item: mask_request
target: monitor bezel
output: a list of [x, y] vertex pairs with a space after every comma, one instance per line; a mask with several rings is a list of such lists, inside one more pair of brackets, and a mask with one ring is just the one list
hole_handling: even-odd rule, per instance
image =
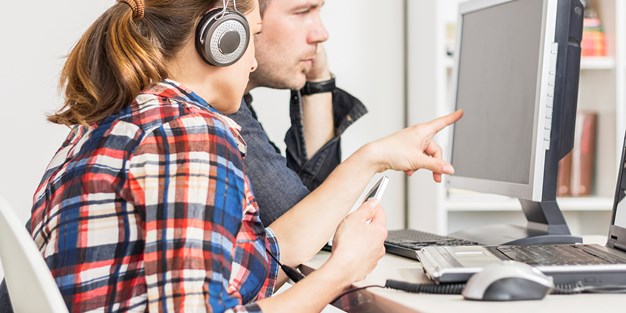
[[[448, 177], [447, 182], [448, 187], [503, 195], [535, 201], [543, 201], [543, 181], [546, 152], [550, 147], [549, 138], [546, 143], [545, 137], [550, 138], [549, 131], [544, 130], [551, 128], [551, 120], [546, 118], [548, 108], [553, 106], [554, 97], [549, 97], [550, 64], [556, 65], [556, 59], [551, 57], [555, 40], [558, 0], [543, 0], [540, 53], [539, 65], [537, 69], [537, 85], [535, 89], [539, 91], [535, 96], [533, 129], [531, 158], [528, 183], [524, 184], [464, 176], [456, 174]], [[452, 99], [451, 107], [456, 108], [457, 100], [458, 80], [463, 29], [463, 19], [466, 14], [496, 6], [521, 0], [478, 0], [462, 3], [459, 7], [456, 47], [454, 58], [453, 78], [452, 83], [454, 93]], [[454, 127], [451, 132], [449, 155], [452, 162], [452, 151], [454, 147]]]
[[607, 240], [607, 246], [613, 248], [616, 243], [622, 247], [626, 246], [626, 228], [622, 225], [616, 225], [617, 213], [620, 208], [619, 203], [624, 200], [626, 191], [626, 183], [623, 183], [623, 180], [626, 180], [626, 135], [625, 133], [620, 161], [618, 168], [618, 175], [616, 183], [616, 187], [613, 204], [612, 211], [611, 223]]

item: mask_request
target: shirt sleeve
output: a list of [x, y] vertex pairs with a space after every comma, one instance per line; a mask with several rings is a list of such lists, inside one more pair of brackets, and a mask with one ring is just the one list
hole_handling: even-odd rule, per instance
[[288, 167], [298, 174], [304, 184], [309, 190], [313, 190], [321, 184], [340, 163], [342, 158], [341, 151], [341, 143], [340, 138], [344, 131], [358, 119], [367, 113], [367, 109], [362, 102], [342, 89], [337, 88], [332, 92], [333, 114], [335, 129], [335, 136], [330, 140], [309, 159], [307, 155], [306, 143], [304, 139], [304, 132], [302, 118], [302, 98], [299, 91], [292, 91], [290, 101], [290, 114], [292, 127], [286, 132], [285, 141], [287, 147], [286, 156]]
[[[230, 287], [232, 291], [238, 293], [241, 298], [243, 303], [247, 303], [269, 297], [273, 294], [278, 275], [279, 267], [277, 263], [268, 253], [271, 253], [277, 259], [281, 258], [277, 240], [271, 229], [264, 227], [260, 220], [259, 213], [259, 208], [249, 186], [249, 182], [246, 178], [246, 194], [243, 205], [245, 208], [244, 212], [243, 223], [237, 235], [237, 246], [234, 259], [234, 263], [238, 269], [248, 268], [244, 270], [239, 270], [234, 272], [230, 280]], [[263, 267], [256, 271], [255, 268]]]
[[129, 181], [134, 202], [142, 216], [145, 245], [143, 254], [149, 312], [259, 312], [260, 308], [254, 303], [243, 306], [239, 295], [229, 289], [236, 238], [242, 223], [244, 194], [245, 190], [242, 158], [228, 133], [228, 128], [216, 120], [196, 115], [187, 115], [156, 128], [144, 137], [129, 162]]
[[[275, 291], [275, 287], [279, 272], [279, 267], [278, 263], [271, 259], [271, 265], [269, 273], [264, 285], [259, 294], [265, 297], [270, 297]], [[266, 249], [272, 253], [276, 258], [280, 260], [280, 252], [278, 242], [276, 237], [274, 233], [270, 227], [265, 228], [266, 238]]]

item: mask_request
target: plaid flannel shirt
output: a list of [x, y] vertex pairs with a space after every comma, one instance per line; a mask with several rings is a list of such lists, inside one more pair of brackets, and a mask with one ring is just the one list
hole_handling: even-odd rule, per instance
[[279, 266], [266, 254], [266, 248], [279, 257], [277, 242], [270, 229], [264, 229], [243, 165], [245, 145], [234, 122], [218, 113], [197, 95], [171, 80], [167, 80], [139, 94], [133, 103], [121, 112], [95, 125], [74, 127], [48, 167], [35, 195], [30, 227], [31, 232], [49, 267], [71, 312], [131, 311], [144, 312], [252, 312], [261, 310], [253, 301], [272, 295]]

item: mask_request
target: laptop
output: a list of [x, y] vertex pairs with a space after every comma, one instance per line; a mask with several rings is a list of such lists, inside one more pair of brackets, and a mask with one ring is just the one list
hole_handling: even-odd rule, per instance
[[390, 230], [384, 244], [387, 253], [414, 259], [419, 261], [416, 252], [427, 246], [456, 246], [479, 245], [479, 243], [451, 236], [444, 236], [422, 231], [411, 229], [402, 229], [400, 230]]
[[626, 136], [625, 136], [613, 207], [611, 224], [608, 230], [607, 242], [605, 246], [594, 244], [565, 244], [520, 246], [519, 245], [483, 246], [441, 246], [425, 247], [416, 253], [421, 262], [426, 275], [433, 280], [440, 283], [463, 282], [480, 270], [487, 264], [504, 260], [515, 260], [534, 266], [545, 274], [553, 277], [556, 284], [565, 284], [577, 282], [581, 282], [586, 285], [605, 285], [609, 284], [626, 285]]

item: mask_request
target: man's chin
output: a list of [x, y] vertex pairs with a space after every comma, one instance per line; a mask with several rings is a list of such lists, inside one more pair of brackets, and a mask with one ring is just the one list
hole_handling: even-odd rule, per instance
[[302, 88], [306, 82], [306, 70], [302, 68], [295, 69], [291, 73], [269, 72], [269, 69], [264, 69], [260, 67], [255, 72], [250, 73], [250, 79], [248, 83], [248, 88], [245, 90], [251, 90], [257, 87], [265, 87], [275, 89], [285, 89], [298, 90]]
[[299, 90], [303, 88], [306, 82], [306, 73], [307, 72], [303, 71], [297, 74], [294, 78], [292, 86], [288, 89], [295, 90]]
[[298, 90], [302, 88], [306, 82], [306, 78], [303, 73], [299, 73], [290, 77], [281, 77], [261, 76], [251, 77], [250, 82], [249, 80], [247, 91], [251, 90], [257, 87], [265, 87], [275, 89], [281, 89]]
[[275, 89], [281, 89], [298, 90], [305, 86], [306, 80], [306, 72], [301, 70], [302, 71], [295, 72], [291, 75], [282, 77], [276, 79], [275, 83], [273, 84]]

